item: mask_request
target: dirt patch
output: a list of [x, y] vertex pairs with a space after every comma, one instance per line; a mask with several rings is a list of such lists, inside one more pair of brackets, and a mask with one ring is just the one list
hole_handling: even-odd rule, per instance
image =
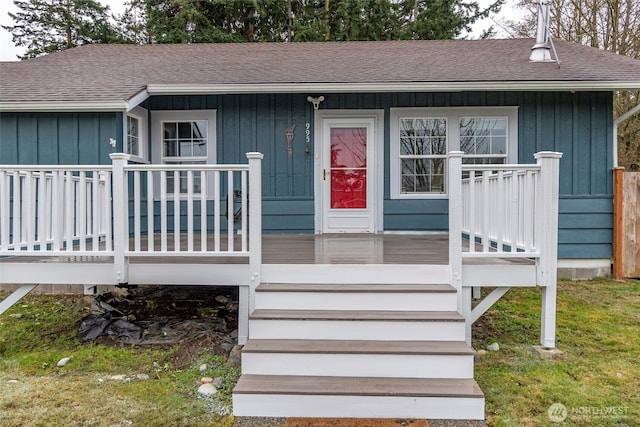
[[237, 326], [238, 292], [236, 288], [229, 287], [155, 286], [141, 286], [137, 287], [121, 288], [96, 296], [90, 303], [89, 314], [82, 319], [79, 326], [79, 337], [85, 341], [92, 341], [109, 346], [130, 345], [143, 348], [151, 346], [157, 348], [176, 349], [170, 361], [173, 367], [180, 368], [189, 366], [205, 351], [216, 354], [227, 355], [237, 340]]

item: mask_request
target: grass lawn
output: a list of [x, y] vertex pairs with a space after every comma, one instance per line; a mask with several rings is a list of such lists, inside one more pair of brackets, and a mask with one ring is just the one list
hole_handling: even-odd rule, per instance
[[[72, 425], [95, 426], [231, 426], [233, 418], [218, 412], [229, 409], [231, 391], [239, 374], [238, 368], [228, 368], [223, 358], [203, 351], [195, 353], [187, 360], [179, 355], [185, 351], [178, 346], [167, 348], [145, 348], [81, 343], [76, 337], [77, 325], [83, 314], [82, 297], [28, 296], [0, 317], [0, 426]], [[493, 426], [639, 426], [640, 420], [640, 281], [595, 280], [586, 282], [561, 281], [559, 285], [557, 347], [565, 353], [560, 359], [542, 361], [527, 349], [539, 341], [540, 293], [538, 289], [513, 289], [482, 318], [474, 331], [474, 347], [482, 348], [495, 341], [500, 344], [500, 351], [484, 355], [476, 366], [476, 379], [485, 393], [488, 421]], [[203, 362], [211, 366], [205, 375], [224, 377], [223, 387], [216, 399], [197, 397], [195, 382], [204, 375], [197, 369]], [[551, 423], [547, 411], [552, 403], [561, 403], [568, 409], [567, 419], [561, 424]], [[57, 368], [56, 362], [67, 355], [73, 357], [65, 367]], [[115, 375], [126, 375], [127, 381], [109, 379]], [[148, 380], [137, 379], [136, 374], [149, 374]]]
[[[494, 341], [500, 344], [500, 351], [487, 353], [476, 366], [476, 378], [486, 397], [486, 411], [490, 425], [499, 426], [640, 426], [640, 281], [618, 281], [600, 279], [591, 281], [559, 281], [557, 308], [557, 346], [565, 355], [554, 360], [542, 360], [528, 351], [531, 345], [539, 343], [540, 313], [540, 290], [534, 288], [512, 289], [480, 319], [480, 324], [474, 329], [474, 348], [482, 348]], [[551, 422], [547, 409], [555, 402], [567, 407], [567, 418], [562, 424]]]

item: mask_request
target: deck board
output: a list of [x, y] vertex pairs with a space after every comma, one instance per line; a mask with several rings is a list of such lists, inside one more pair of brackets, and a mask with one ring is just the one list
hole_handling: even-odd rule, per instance
[[[448, 261], [448, 236], [439, 234], [369, 234], [363, 235], [343, 234], [337, 235], [331, 234], [317, 235], [265, 234], [263, 238], [263, 264], [407, 264], [446, 265]], [[163, 264], [248, 264], [248, 256], [209, 256], [182, 254], [168, 256], [150, 253], [130, 257], [130, 263]], [[56, 256], [43, 256], [33, 253], [26, 256], [16, 256], [0, 257], [0, 263], [15, 262], [94, 263], [113, 263], [113, 257], [98, 254], [94, 256], [79, 256], [70, 251], [68, 255]], [[487, 258], [470, 258], [462, 261], [467, 264], [529, 264], [533, 261], [525, 259]], [[221, 247], [226, 248], [226, 236], [221, 241]], [[168, 252], [173, 250], [172, 242], [169, 242]], [[129, 243], [133, 248], [133, 238]], [[186, 241], [186, 235], [181, 237]]]

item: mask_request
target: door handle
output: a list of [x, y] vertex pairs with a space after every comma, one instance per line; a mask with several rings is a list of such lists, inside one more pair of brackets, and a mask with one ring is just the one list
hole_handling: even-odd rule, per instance
[[323, 180], [326, 180], [327, 170], [325, 169], [323, 169]]

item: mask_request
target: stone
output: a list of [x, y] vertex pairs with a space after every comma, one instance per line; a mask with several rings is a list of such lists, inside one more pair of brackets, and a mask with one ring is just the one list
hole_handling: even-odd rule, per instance
[[199, 368], [199, 371], [202, 372], [206, 371], [208, 367], [207, 364], [201, 364]]
[[128, 379], [125, 375], [119, 374], [120, 375], [115, 375], [108, 377], [109, 380], [120, 381], [124, 381]]
[[222, 387], [223, 381], [222, 377], [216, 377], [215, 379], [214, 377], [212, 384], [217, 388], [218, 388]]
[[232, 339], [237, 339], [238, 335], [238, 329], [236, 329], [232, 331], [229, 335], [229, 337], [234, 338]]
[[229, 298], [223, 295], [219, 295], [215, 297], [215, 301], [220, 303], [222, 304], [226, 304], [229, 302]]
[[66, 365], [71, 359], [71, 357], [65, 357], [61, 359], [57, 362], [57, 367], [62, 367]]
[[142, 380], [149, 380], [150, 378], [148, 374], [141, 373], [143, 374], [137, 374], [136, 377], [137, 379]]
[[499, 344], [496, 342], [495, 342], [486, 347], [488, 351], [499, 351], [500, 349]]
[[241, 364], [241, 354], [242, 346], [238, 345], [235, 345], [230, 352], [228, 357], [227, 364], [228, 366], [233, 367], [239, 367]]
[[9, 315], [10, 318], [19, 319], [23, 317], [23, 314], [19, 313], [13, 313]]
[[541, 346], [531, 346], [531, 352], [536, 355], [543, 360], [549, 360], [557, 358], [563, 356], [563, 352], [555, 348], [545, 348]]
[[209, 377], [204, 377], [200, 379], [200, 383], [204, 384], [209, 383], [213, 383], [213, 378]]
[[487, 353], [487, 351], [483, 349], [481, 349], [477, 351], [477, 355], [480, 356], [486, 355]]
[[[618, 378], [622, 379], [624, 376], [621, 372], [618, 372], [617, 375]], [[215, 382], [214, 383], [215, 385]]]
[[235, 344], [232, 342], [223, 342], [220, 346], [224, 351], [229, 352], [234, 348]]
[[212, 396], [216, 394], [217, 394], [217, 390], [213, 384], [211, 383], [205, 383], [198, 387], [198, 393], [205, 396]]
[[7, 383], [12, 384], [16, 384], [20, 381], [13, 379], [12, 380], [8, 380]]

